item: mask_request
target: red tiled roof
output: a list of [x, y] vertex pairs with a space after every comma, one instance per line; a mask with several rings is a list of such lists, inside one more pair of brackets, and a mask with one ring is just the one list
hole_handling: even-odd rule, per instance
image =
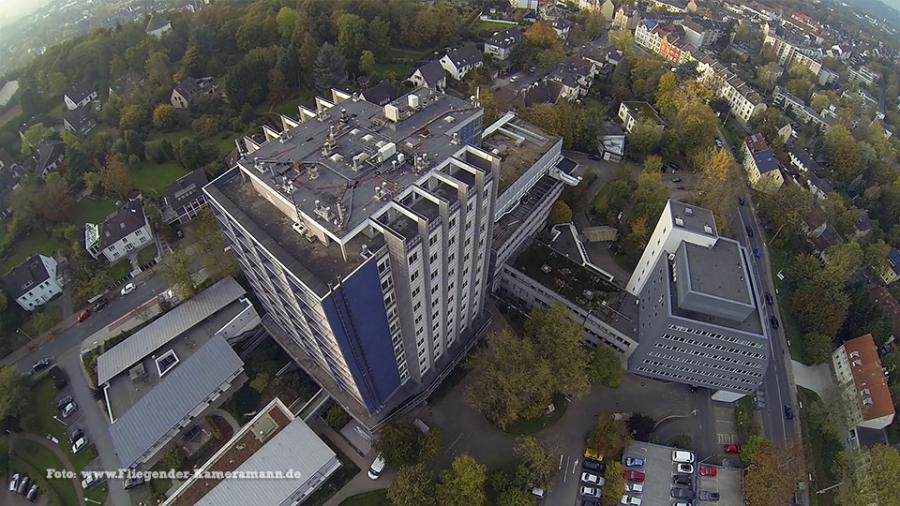
[[[890, 392], [877, 352], [877, 347], [871, 333], [846, 341], [844, 347], [848, 355], [852, 375], [858, 392], [864, 403], [862, 409], [864, 420], [870, 420], [895, 414]], [[871, 402], [864, 401], [871, 398]]]

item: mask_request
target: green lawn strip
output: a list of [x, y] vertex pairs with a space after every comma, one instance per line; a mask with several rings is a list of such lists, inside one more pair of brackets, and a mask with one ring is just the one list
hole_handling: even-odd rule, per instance
[[170, 161], [159, 164], [146, 160], [131, 169], [130, 172], [131, 181], [135, 188], [142, 192], [147, 191], [151, 191], [161, 195], [167, 186], [175, 180], [189, 172], [189, 171], [177, 162]]
[[108, 487], [106, 483], [102, 483], [104, 484], [97, 485], [85, 491], [86, 504], [91, 502], [86, 500], [90, 499], [96, 503], [94, 504], [104, 504], [108, 495]]
[[80, 226], [86, 223], [99, 223], [103, 221], [105, 217], [115, 211], [115, 202], [109, 199], [85, 198], [76, 205], [71, 214], [70, 222]]
[[16, 241], [6, 257], [0, 263], [0, 275], [4, 274], [20, 264], [33, 255], [37, 254], [41, 254], [52, 257], [57, 250], [66, 248], [64, 241], [49, 236], [46, 231], [38, 229], [29, 231], [22, 237]]
[[47, 479], [47, 469], [65, 470], [65, 466], [50, 450], [35, 442], [19, 438], [15, 443], [14, 454], [12, 461], [12, 468], [21, 474], [27, 474], [32, 480], [36, 480], [41, 492], [48, 495], [51, 503], [57, 503], [63, 505], [78, 505], [78, 499], [71, 480], [63, 478]]
[[534, 434], [552, 425], [562, 417], [566, 411], [568, 403], [564, 396], [556, 394], [553, 400], [556, 410], [550, 415], [516, 422], [510, 425], [505, 431], [510, 434], [523, 435]]
[[154, 143], [159, 143], [166, 139], [175, 148], [183, 137], [197, 137], [196, 132], [190, 128], [184, 128], [178, 130], [167, 132], [154, 131], [149, 134], [145, 140], [145, 144]]
[[97, 452], [93, 445], [82, 450], [77, 454], [71, 453], [71, 445], [67, 431], [69, 427], [64, 425], [55, 418], [60, 418], [56, 405], [57, 390], [51, 378], [45, 377], [35, 383], [32, 391], [34, 402], [32, 406], [36, 409], [34, 425], [30, 431], [40, 437], [52, 436], [58, 441], [58, 445], [68, 458], [77, 471], [81, 471], [87, 464], [97, 457]]
[[783, 270], [786, 271], [790, 263], [786, 255], [776, 248], [770, 245], [769, 250], [769, 255], [771, 262], [771, 268], [776, 288], [779, 307], [779, 314], [784, 333], [788, 342], [792, 359], [808, 364], [805, 355], [800, 327], [793, 315], [790, 302], [792, 298], [792, 292], [785, 281], [780, 280], [776, 275]]
[[382, 489], [369, 492], [350, 497], [341, 502], [341, 506], [390, 506], [391, 504], [390, 500], [388, 499], [386, 490]]
[[114, 264], [109, 267], [110, 279], [116, 282], [121, 280], [128, 276], [131, 271], [131, 263], [126, 259], [124, 259]]
[[[823, 429], [829, 423], [827, 419], [829, 415], [825, 408], [823, 402], [815, 392], [798, 386], [798, 399], [801, 404], [800, 414], [804, 447], [807, 455], [807, 461], [812, 468], [813, 482], [810, 486], [811, 493], [833, 485], [838, 481], [831, 466], [836, 462], [837, 455], [843, 448], [842, 443], [839, 438]], [[829, 506], [835, 503], [834, 490], [822, 494], [810, 493], [813, 505], [824, 506]]]

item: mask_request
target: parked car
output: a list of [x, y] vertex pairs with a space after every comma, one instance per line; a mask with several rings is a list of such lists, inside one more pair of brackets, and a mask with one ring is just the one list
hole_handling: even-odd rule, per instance
[[701, 466], [699, 472], [701, 476], [715, 477], [717, 474], [717, 470], [715, 467], [711, 466]]
[[627, 495], [623, 495], [620, 501], [620, 505], [631, 506], [640, 506], [642, 502], [641, 498], [633, 496]]
[[625, 470], [623, 474], [626, 481], [643, 482], [645, 479], [646, 475], [644, 472], [635, 470]]
[[792, 408], [788, 405], [784, 405], [784, 417], [789, 420], [792, 420], [794, 417]]
[[595, 499], [588, 498], [584, 498], [581, 503], [581, 506], [600, 506], [600, 504], [599, 500]]
[[29, 485], [31, 481], [28, 475], [24, 475], [20, 482], [16, 491], [18, 494], [23, 495], [27, 492]]
[[127, 490], [134, 488], [144, 483], [144, 478], [140, 476], [136, 477], [130, 477], [124, 479], [123, 488]]
[[91, 315], [92, 314], [90, 310], [86, 309], [77, 314], [76, 320], [77, 321], [75, 322], [80, 323], [88, 319]]
[[773, 296], [769, 292], [765, 292], [765, 295], [764, 295], [766, 303], [771, 306], [774, 302]]
[[691, 486], [692, 482], [691, 476], [684, 474], [673, 474], [672, 481], [673, 485], [680, 485]]
[[73, 454], [77, 453], [88, 446], [88, 441], [86, 437], [81, 437], [75, 441], [72, 445], [71, 449]]
[[540, 498], [538, 499], [542, 499], [545, 497], [545, 493], [544, 489], [537, 487], [533, 487], [535, 488], [531, 488], [530, 493], [536, 497]]
[[693, 499], [694, 493], [690, 488], [680, 487], [673, 487], [670, 492], [671, 496], [676, 499], [687, 499], [689, 500]]
[[778, 329], [780, 325], [780, 324], [778, 320], [775, 316], [770, 316], [769, 320], [770, 324], [773, 329]]
[[606, 467], [600, 462], [590, 459], [585, 459], [583, 463], [583, 468], [593, 471], [602, 472], [601, 470]]
[[688, 451], [680, 450], [674, 450], [672, 453], [672, 461], [676, 463], [686, 463], [691, 464], [694, 462], [695, 458], [693, 453]]
[[627, 486], [627, 490], [629, 493], [636, 494], [642, 494], [643, 490], [643, 484], [641, 483], [628, 483]]
[[77, 404], [74, 402], [70, 402], [64, 406], [60, 411], [62, 417], [67, 418], [73, 414], [77, 411]]
[[92, 309], [93, 312], [98, 312], [104, 309], [108, 304], [108, 300], [104, 297], [95, 302], [91, 309]]
[[740, 453], [741, 450], [739, 445], [735, 444], [727, 444], [723, 446], [724, 453], [728, 453], [735, 454]]
[[85, 435], [83, 430], [80, 428], [76, 428], [75, 430], [71, 432], [70, 437], [70, 441], [74, 443], [76, 441], [81, 438]]
[[26, 495], [26, 499], [27, 499], [31, 502], [35, 501], [37, 497], [39, 489], [37, 485], [38, 484], [32, 484], [31, 488], [29, 490]]
[[632, 467], [641, 468], [644, 466], [645, 462], [643, 458], [633, 457], [625, 457], [624, 463], [626, 467]]
[[82, 481], [82, 488], [87, 489], [92, 487], [100, 483], [104, 480], [103, 474], [98, 472], [99, 473], [89, 473], [87, 477]]
[[9, 491], [14, 492], [18, 489], [18, 486], [20, 481], [20, 477], [19, 473], [14, 473], [10, 481], [9, 487]]
[[368, 477], [373, 480], [377, 480], [383, 472], [386, 465], [384, 458], [382, 454], [378, 454], [375, 459], [372, 463], [368, 471]]
[[583, 472], [581, 476], [581, 481], [588, 484], [601, 487], [605, 484], [605, 479], [595, 474], [587, 472]]
[[691, 506], [689, 503], [681, 501], [676, 501], [678, 502], [673, 502], [671, 506]]
[[716, 502], [719, 500], [720, 496], [719, 492], [712, 491], [700, 490], [698, 493], [698, 498], [702, 501], [712, 502]]
[[603, 455], [597, 451], [589, 448], [584, 450], [583, 455], [585, 459], [590, 459], [594, 460], [598, 462], [603, 462]]
[[57, 402], [57, 406], [58, 410], [62, 410], [63, 407], [72, 402], [73, 399], [71, 395], [66, 395], [58, 400]]
[[758, 247], [754, 247], [753, 250], [754, 256], [759, 259], [760, 257], [761, 259], [761, 252], [759, 248]]
[[694, 466], [690, 464], [680, 463], [677, 466], [677, 472], [682, 473], [689, 474], [693, 474], [694, 470]]
[[745, 228], [747, 234], [750, 238], [754, 237], [754, 233], [752, 227], [748, 225]]
[[600, 497], [600, 489], [595, 487], [587, 486], [581, 486], [580, 489], [580, 494], [583, 496], [598, 498]]
[[680, 183], [682, 182], [682, 178], [675, 176], [677, 177], [672, 177], [671, 180], [672, 183]]
[[32, 371], [35, 373], [41, 372], [49, 367], [51, 362], [50, 358], [44, 358], [39, 360], [32, 365]]
[[124, 285], [120, 291], [120, 294], [123, 296], [128, 294], [132, 292], [136, 287], [134, 283], [130, 282], [125, 285]]

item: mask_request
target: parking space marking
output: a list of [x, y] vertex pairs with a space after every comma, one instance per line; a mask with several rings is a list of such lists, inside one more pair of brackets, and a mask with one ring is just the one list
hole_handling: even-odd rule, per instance
[[717, 437], [719, 444], [734, 444], [736, 437], [737, 436], [733, 434], [729, 434], [717, 433]]
[[[563, 482], [566, 483], [568, 474], [567, 472], [563, 472]], [[566, 470], [568, 467], [569, 457], [570, 456], [566, 455]]]
[[562, 469], [563, 461], [565, 454], [560, 454], [560, 459], [558, 467], [558, 471]]
[[577, 470], [579, 462], [579, 460], [577, 457], [573, 462], [573, 466], [572, 473], [573, 475], [577, 474]]
[[461, 432], [448, 447], [446, 451], [446, 453], [448, 453], [452, 452], [454, 446], [461, 440], [464, 435], [464, 432]]

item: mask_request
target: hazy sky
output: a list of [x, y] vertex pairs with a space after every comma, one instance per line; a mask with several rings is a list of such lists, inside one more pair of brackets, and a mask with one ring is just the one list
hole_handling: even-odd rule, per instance
[[0, 0], [0, 15], [4, 19], [10, 19], [17, 18], [30, 12], [36, 9], [40, 6], [50, 3], [53, 0]]

